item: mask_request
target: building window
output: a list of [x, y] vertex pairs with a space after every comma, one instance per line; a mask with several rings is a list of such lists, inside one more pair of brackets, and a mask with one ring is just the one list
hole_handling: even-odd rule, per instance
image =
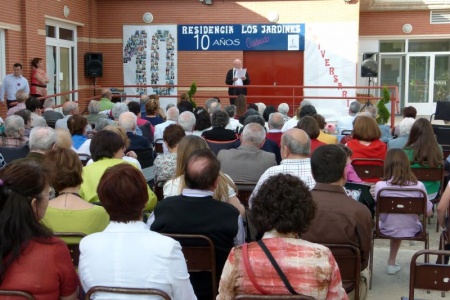
[[405, 40], [390, 40], [388, 41], [380, 41], [380, 52], [405, 52]]
[[408, 47], [408, 51], [411, 52], [446, 52], [450, 51], [450, 40], [446, 39], [437, 40], [426, 39], [424, 40], [409, 40]]

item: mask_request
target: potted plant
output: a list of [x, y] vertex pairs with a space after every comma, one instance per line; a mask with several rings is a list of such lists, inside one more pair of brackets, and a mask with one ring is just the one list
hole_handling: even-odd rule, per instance
[[190, 101], [194, 109], [196, 108], [195, 95], [197, 90], [197, 86], [195, 82], [193, 82], [190, 87], [189, 91], [187, 93]]
[[386, 106], [386, 104], [390, 102], [390, 93], [388, 89], [389, 88], [384, 87], [382, 91], [382, 98], [378, 101], [377, 105], [378, 115], [376, 119], [377, 123], [383, 125], [387, 123], [390, 117], [390, 113]]

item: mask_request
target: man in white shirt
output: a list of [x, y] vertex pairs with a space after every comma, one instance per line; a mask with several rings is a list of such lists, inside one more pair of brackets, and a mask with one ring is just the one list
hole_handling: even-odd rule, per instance
[[[244, 86], [250, 84], [250, 79], [247, 71], [242, 68], [242, 63], [240, 59], [235, 59], [233, 63], [234, 67], [227, 72], [225, 83], [229, 85], [239, 86], [239, 88], [234, 88], [230, 87], [228, 90], [228, 94], [231, 96], [236, 96], [242, 94], [247, 96], [247, 90]], [[230, 103], [234, 106], [236, 97], [230, 97]], [[241, 71], [245, 70], [245, 76], [239, 76]]]
[[[7, 108], [9, 109], [17, 104], [16, 95], [17, 91], [22, 90], [29, 94], [30, 90], [28, 82], [26, 78], [22, 76], [22, 65], [19, 63], [15, 63], [13, 66], [13, 73], [6, 75], [3, 81], [3, 85], [1, 86], [0, 93], [0, 100], [3, 106], [6, 98], [7, 103]], [[6, 97], [5, 96], [6, 93]]]
[[310, 138], [303, 130], [296, 128], [292, 128], [283, 133], [281, 140], [281, 152], [282, 160], [280, 165], [271, 167], [265, 171], [258, 181], [258, 182], [250, 197], [249, 201], [250, 207], [253, 198], [256, 194], [260, 186], [271, 176], [281, 173], [286, 174], [290, 174], [299, 178], [311, 189], [316, 185], [311, 171], [310, 158]]
[[178, 119], [179, 115], [179, 111], [177, 107], [172, 107], [167, 110], [167, 112], [166, 121], [155, 126], [154, 137], [154, 142], [163, 144], [164, 153], [168, 153], [168, 149], [167, 148], [163, 142], [163, 134], [166, 127], [172, 124], [177, 124]]
[[358, 101], [354, 101], [350, 104], [349, 108], [349, 112], [348, 110], [349, 115], [344, 117], [339, 120], [336, 127], [338, 134], [342, 134], [343, 129], [344, 130], [353, 130], [353, 122], [355, 118], [357, 113], [360, 111], [361, 105]]

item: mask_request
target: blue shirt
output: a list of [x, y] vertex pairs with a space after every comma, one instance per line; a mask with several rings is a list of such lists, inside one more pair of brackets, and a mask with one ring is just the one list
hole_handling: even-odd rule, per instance
[[[7, 74], [9, 75], [6, 75], [3, 81], [3, 85], [1, 86], [0, 93], [0, 99], [2, 102], [6, 99], [6, 100], [16, 100], [16, 95], [17, 91], [22, 90], [23, 90], [28, 93], [30, 93], [29, 85], [27, 79], [21, 75], [17, 77], [12, 74]], [[6, 94], [6, 98], [5, 97], [5, 92]]]

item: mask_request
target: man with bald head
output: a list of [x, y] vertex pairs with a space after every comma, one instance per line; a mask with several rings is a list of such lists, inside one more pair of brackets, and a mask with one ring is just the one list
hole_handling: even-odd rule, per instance
[[218, 154], [218, 158], [221, 162], [221, 170], [235, 181], [244, 181], [257, 182], [263, 173], [269, 168], [276, 165], [275, 154], [261, 150], [260, 147], [264, 141], [266, 135], [264, 127], [257, 123], [249, 123], [244, 128], [240, 138], [242, 144], [236, 149], [221, 150]]
[[[239, 233], [242, 228], [242, 220], [238, 210], [232, 205], [213, 198], [214, 191], [218, 184], [220, 168], [220, 163], [210, 149], [201, 149], [193, 152], [188, 158], [184, 174], [186, 186], [178, 196], [168, 197], [158, 203], [154, 211], [155, 219], [150, 230], [162, 233], [199, 234], [208, 236], [214, 243], [216, 258], [216, 273], [221, 275], [224, 264], [233, 245], [243, 243], [243, 237]], [[212, 299], [211, 281], [211, 274], [207, 272], [194, 272], [190, 274], [190, 279], [196, 295], [198, 299]], [[216, 276], [218, 281], [220, 276]]]
[[104, 88], [101, 92], [100, 107], [100, 111], [111, 110], [114, 104], [111, 100], [112, 100], [112, 93], [110, 89], [108, 88]]
[[233, 63], [234, 67], [227, 72], [225, 83], [228, 85], [232, 85], [237, 87], [229, 87], [228, 94], [234, 97], [230, 97], [230, 102], [233, 106], [235, 103], [236, 96], [242, 94], [247, 96], [247, 90], [244, 86], [250, 84], [250, 79], [248, 73], [245, 68], [245, 76], [239, 76], [243, 69], [241, 60], [235, 59]]
[[286, 174], [290, 174], [299, 178], [311, 189], [315, 186], [315, 181], [312, 175], [310, 161], [310, 139], [306, 133], [302, 130], [297, 128], [292, 128], [283, 133], [281, 140], [281, 154], [282, 160], [280, 165], [272, 167], [266, 170], [259, 180], [249, 200], [250, 205], [260, 186], [271, 176], [281, 173]]

